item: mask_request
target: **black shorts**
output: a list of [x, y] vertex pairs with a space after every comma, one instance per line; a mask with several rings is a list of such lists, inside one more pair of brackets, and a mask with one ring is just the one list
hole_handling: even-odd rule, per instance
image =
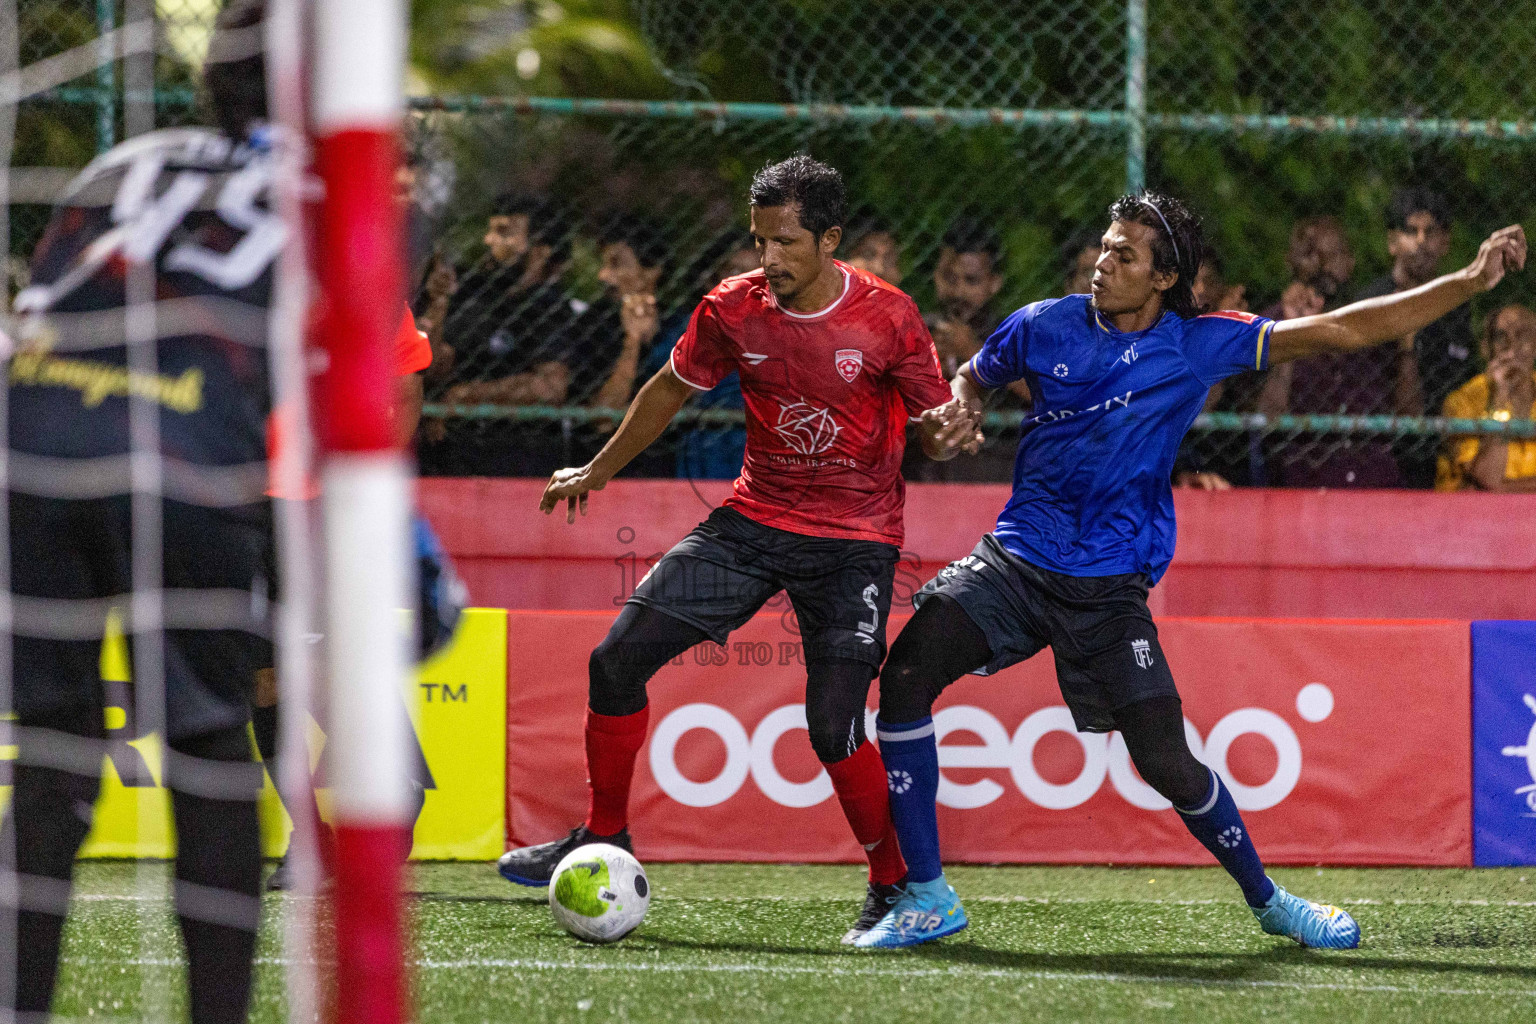
[[898, 549], [887, 543], [806, 536], [762, 525], [731, 509], [721, 507], [669, 551], [642, 580], [629, 600], [658, 610], [703, 630], [714, 642], [721, 643], [781, 590], [787, 593], [804, 647], [805, 659], [843, 658], [865, 662], [877, 670], [886, 654], [886, 628]]
[[1148, 578], [1141, 573], [1101, 577], [1071, 577], [1039, 568], [1007, 551], [992, 534], [984, 536], [969, 556], [946, 567], [914, 596], [915, 606], [937, 593], [955, 600], [985, 635], [993, 657], [977, 674], [990, 674], [1033, 656], [1048, 645], [1053, 649], [1060, 689], [1080, 732], [1107, 732], [1116, 728], [1115, 712], [1148, 697], [1178, 693], [1147, 606]]
[[[10, 499], [11, 588], [16, 600], [13, 628], [13, 710], [23, 722], [102, 714], [103, 689], [100, 677], [102, 640], [109, 612], [125, 615], [133, 598], [130, 498], [66, 500], [12, 493]], [[130, 645], [164, 635], [165, 728], [173, 741], [247, 723], [255, 671], [270, 664], [266, 508], [258, 505], [239, 509], [210, 509], [164, 501], [162, 579], [166, 628], [162, 633], [146, 624], [130, 630]]]

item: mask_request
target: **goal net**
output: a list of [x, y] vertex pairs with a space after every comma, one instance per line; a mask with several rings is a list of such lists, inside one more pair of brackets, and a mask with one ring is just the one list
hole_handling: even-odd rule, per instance
[[[408, 846], [407, 721], [399, 703], [408, 663], [410, 465], [397, 445], [389, 348], [404, 306], [394, 185], [406, 14], [396, 0], [0, 0], [0, 234], [5, 238], [0, 483], [0, 716], [0, 1020], [200, 1020], [275, 1020], [400, 1021], [408, 1018], [400, 874]], [[278, 857], [285, 887], [265, 891]]]

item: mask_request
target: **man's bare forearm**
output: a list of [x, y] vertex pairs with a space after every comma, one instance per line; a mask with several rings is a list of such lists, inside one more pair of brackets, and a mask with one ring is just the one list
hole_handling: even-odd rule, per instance
[[950, 382], [953, 396], [978, 410], [984, 403], [990, 390], [983, 388], [974, 378], [970, 361], [966, 361], [959, 369], [955, 376]]
[[660, 436], [695, 390], [672, 374], [670, 366], [664, 366], [641, 389], [631, 404], [618, 428], [591, 463], [593, 473], [605, 481], [613, 477]]
[[423, 381], [421, 373], [410, 373], [397, 378], [395, 387], [396, 391], [394, 411], [397, 441], [401, 448], [407, 448], [415, 434], [420, 421], [423, 398]]
[[1417, 288], [1348, 305], [1330, 314], [1360, 338], [1358, 348], [1410, 335], [1469, 301], [1479, 293], [1475, 280], [1463, 270], [1442, 276]]
[[1468, 468], [1468, 475], [1475, 486], [1480, 490], [1493, 493], [1536, 493], [1536, 478], [1507, 479], [1509, 442], [1505, 439], [1484, 437], [1477, 456]]
[[1280, 322], [1274, 327], [1270, 347], [1270, 363], [1274, 364], [1320, 352], [1357, 350], [1412, 334], [1470, 300], [1480, 292], [1475, 278], [1463, 270], [1445, 275], [1417, 288], [1360, 301], [1329, 312]]
[[1418, 416], [1424, 413], [1423, 395], [1417, 357], [1410, 339], [1406, 339], [1397, 355], [1398, 363], [1398, 374], [1394, 397], [1394, 409], [1399, 416]]

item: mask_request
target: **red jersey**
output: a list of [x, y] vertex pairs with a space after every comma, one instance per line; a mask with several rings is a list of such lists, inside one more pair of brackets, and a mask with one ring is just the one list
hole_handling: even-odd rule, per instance
[[835, 261], [845, 281], [839, 298], [818, 313], [800, 314], [780, 308], [761, 269], [724, 280], [701, 301], [671, 356], [674, 375], [697, 390], [708, 390], [734, 370], [739, 374], [746, 412], [747, 438], [743, 470], [726, 505], [764, 525], [811, 536], [902, 544], [904, 485], [900, 473], [907, 421], [951, 400], [931, 337], [911, 297], [872, 275]]
[[[403, 308], [402, 318], [397, 327], [391, 351], [395, 375], [402, 377], [425, 370], [432, 364], [432, 352], [428, 336], [417, 329], [413, 315], [408, 305]], [[267, 420], [268, 484], [267, 496], [272, 497], [286, 497], [277, 481], [277, 467], [283, 446], [293, 430], [291, 410], [280, 406], [272, 410]], [[308, 494], [300, 497], [318, 497], [318, 485], [312, 480], [307, 486]]]
[[427, 335], [418, 329], [410, 309], [406, 306], [393, 343], [392, 354], [395, 372], [399, 376], [407, 376], [427, 369], [432, 363], [432, 349]]

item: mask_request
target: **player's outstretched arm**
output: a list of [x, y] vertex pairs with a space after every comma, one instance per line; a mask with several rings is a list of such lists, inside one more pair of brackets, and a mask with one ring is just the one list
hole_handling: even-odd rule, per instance
[[595, 458], [584, 466], [556, 470], [541, 497], [540, 510], [549, 515], [561, 500], [567, 501], [567, 523], [574, 523], [578, 508], [585, 515], [588, 493], [604, 488], [608, 481], [658, 438], [695, 390], [676, 377], [669, 364], [657, 372], [641, 389], [629, 407], [620, 425]]
[[1344, 351], [1363, 348], [1413, 333], [1479, 294], [1495, 287], [1509, 271], [1524, 269], [1528, 242], [1520, 225], [1500, 229], [1483, 242], [1474, 261], [1464, 269], [1443, 276], [1417, 288], [1347, 305], [1331, 312], [1278, 322], [1270, 335], [1270, 365], [1325, 351]]

